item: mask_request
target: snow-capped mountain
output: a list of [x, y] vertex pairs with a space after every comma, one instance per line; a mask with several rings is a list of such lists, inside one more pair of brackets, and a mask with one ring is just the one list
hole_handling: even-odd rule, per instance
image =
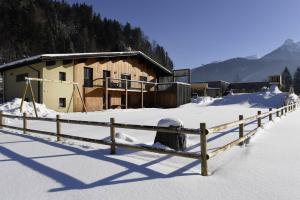
[[192, 82], [201, 81], [223, 80], [231, 82], [258, 81], [262, 81], [267, 79], [269, 75], [280, 74], [283, 70], [286, 65], [292, 73], [300, 66], [300, 42], [295, 42], [289, 38], [279, 47], [271, 52], [260, 58], [255, 58], [251, 56], [251, 58], [246, 57], [244, 58], [235, 58], [216, 63], [212, 63], [195, 68], [192, 71]]

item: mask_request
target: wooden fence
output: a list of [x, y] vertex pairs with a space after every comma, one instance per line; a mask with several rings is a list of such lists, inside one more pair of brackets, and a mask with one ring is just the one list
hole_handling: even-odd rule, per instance
[[[273, 119], [273, 115], [276, 114], [276, 117], [280, 117], [287, 114], [286, 113], [294, 111], [299, 106], [299, 102], [291, 104], [275, 109], [269, 108], [268, 112], [261, 113], [259, 110], [256, 115], [245, 118], [241, 115], [239, 115], [239, 120], [223, 124], [209, 128], [206, 127], [206, 123], [200, 123], [200, 128], [198, 129], [181, 128], [171, 127], [163, 127], [143, 125], [116, 123], [114, 118], [110, 118], [110, 122], [83, 121], [79, 120], [61, 119], [59, 114], [54, 118], [42, 118], [30, 117], [25, 113], [21, 116], [3, 114], [0, 110], [0, 128], [4, 127], [7, 128], [19, 130], [25, 134], [28, 132], [36, 133], [56, 137], [57, 141], [59, 141], [63, 138], [88, 142], [105, 145], [109, 145], [111, 154], [116, 154], [116, 148], [119, 147], [127, 148], [135, 150], [140, 150], [188, 158], [199, 159], [201, 163], [201, 173], [204, 177], [208, 175], [208, 160], [214, 157], [220, 153], [236, 145], [243, 145], [245, 141], [255, 134], [262, 126], [261, 119], [268, 117], [271, 122]], [[134, 145], [116, 142], [115, 137], [115, 128], [129, 129], [164, 132], [167, 134], [184, 134], [199, 135], [200, 149], [200, 153], [194, 152], [185, 152], [158, 148], [146, 145]], [[67, 135], [61, 133], [61, 123], [70, 124], [97, 126], [110, 128], [110, 141], [101, 139], [95, 139], [77, 136]], [[234, 128], [239, 126], [239, 138], [223, 146], [219, 147], [208, 153], [207, 150], [207, 136], [229, 128]], [[55, 122], [56, 124], [56, 132], [51, 132], [33, 129], [29, 129], [27, 125], [27, 120], [33, 120]], [[23, 127], [18, 127], [4, 124], [3, 118], [15, 118], [23, 120]], [[257, 127], [247, 134], [244, 134], [244, 126], [257, 121]]]

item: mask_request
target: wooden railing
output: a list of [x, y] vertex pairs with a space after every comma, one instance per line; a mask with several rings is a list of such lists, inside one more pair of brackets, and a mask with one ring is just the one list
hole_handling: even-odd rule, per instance
[[[277, 118], [295, 110], [299, 106], [299, 102], [275, 109], [269, 108], [268, 112], [261, 113], [259, 110], [256, 115], [245, 118], [241, 115], [239, 116], [239, 120], [223, 124], [209, 128], [206, 127], [206, 123], [200, 123], [200, 128], [198, 129], [181, 128], [171, 127], [163, 127], [146, 125], [142, 125], [118, 123], [115, 122], [115, 118], [110, 118], [110, 122], [85, 121], [66, 119], [61, 119], [59, 114], [54, 118], [42, 118], [30, 117], [25, 113], [21, 116], [3, 114], [0, 110], [0, 128], [4, 127], [7, 128], [19, 130], [26, 134], [28, 132], [41, 134], [56, 137], [57, 142], [63, 138], [88, 142], [105, 145], [109, 145], [111, 154], [116, 154], [116, 148], [119, 147], [127, 148], [135, 150], [140, 150], [163, 154], [185, 157], [188, 158], [199, 159], [201, 163], [201, 173], [204, 177], [208, 175], [208, 160], [214, 157], [220, 153], [236, 145], [243, 145], [245, 141], [255, 134], [259, 128], [262, 128], [261, 119], [268, 117], [269, 122], [273, 120], [273, 116], [275, 113]], [[184, 134], [199, 135], [200, 145], [200, 153], [194, 152], [177, 151], [169, 149], [162, 149], [147, 145], [135, 145], [116, 142], [115, 137], [115, 128], [129, 129], [151, 131], [165, 132], [167, 134]], [[74, 124], [105, 127], [110, 127], [110, 140], [99, 139], [95, 139], [83, 137], [64, 134], [61, 133], [61, 123], [70, 124]], [[207, 152], [207, 137], [213, 134], [226, 129], [234, 128], [239, 127], [239, 138], [223, 146], [216, 148], [211, 152]], [[52, 132], [33, 129], [29, 129], [27, 125], [27, 120], [34, 120], [51, 122], [55, 122], [56, 126], [56, 132]], [[23, 120], [23, 127], [18, 127], [5, 124], [3, 118], [15, 118]], [[244, 127], [256, 121], [258, 126], [247, 134], [244, 134]]]

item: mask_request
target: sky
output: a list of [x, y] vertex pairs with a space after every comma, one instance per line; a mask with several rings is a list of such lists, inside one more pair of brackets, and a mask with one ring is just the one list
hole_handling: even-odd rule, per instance
[[83, 2], [93, 6], [95, 12], [104, 17], [117, 20], [124, 24], [128, 22], [134, 26], [141, 27], [146, 36], [163, 46], [173, 61], [175, 68], [194, 68], [211, 62], [223, 60], [236, 57], [243, 57], [255, 55], [262, 56], [280, 46], [286, 39], [290, 38], [296, 41], [300, 41], [300, 0], [187, 0], [181, 1], [167, 0], [65, 0], [70, 3]]

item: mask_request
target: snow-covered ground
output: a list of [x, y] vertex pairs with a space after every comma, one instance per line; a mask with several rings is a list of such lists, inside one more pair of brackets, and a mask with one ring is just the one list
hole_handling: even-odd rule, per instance
[[[200, 162], [196, 160], [144, 152], [131, 151], [119, 148], [116, 155], [110, 155], [108, 146], [90, 144], [71, 141], [54, 142], [54, 138], [47, 138], [34, 134], [24, 135], [17, 131], [5, 129], [0, 132], [0, 193], [1, 199], [295, 199], [299, 198], [300, 175], [297, 170], [300, 166], [300, 161], [298, 153], [300, 149], [298, 142], [300, 138], [295, 131], [299, 126], [296, 119], [300, 117], [300, 111], [296, 111], [279, 120], [267, 124], [267, 119], [262, 120], [266, 129], [262, 130], [244, 147], [236, 147], [216, 157], [209, 160], [209, 171], [212, 176], [204, 177], [200, 175]], [[115, 117], [116, 122], [137, 124], [156, 125], [161, 118], [172, 118], [179, 119], [186, 128], [199, 128], [200, 122], [206, 122], [209, 127], [238, 119], [238, 114], [244, 114], [245, 117], [256, 114], [258, 110], [264, 111], [270, 107], [280, 107], [284, 102], [286, 93], [267, 91], [262, 93], [246, 94], [235, 94], [219, 99], [212, 99], [210, 103], [197, 102], [188, 104], [174, 109], [149, 109], [110, 110], [102, 112], [61, 114], [63, 118], [98, 121], [109, 121], [110, 117]], [[63, 124], [62, 133], [94, 138], [108, 138], [110, 129], [98, 127], [71, 125]], [[121, 129], [116, 129], [118, 139], [125, 142], [153, 144], [155, 133], [151, 132]], [[238, 133], [236, 129], [214, 134], [208, 138], [208, 146], [209, 150], [238, 138]], [[29, 121], [29, 128], [51, 131], [55, 132], [55, 124], [47, 122]], [[199, 151], [199, 136], [189, 136], [188, 151]], [[12, 120], [7, 123], [21, 126], [21, 120]], [[246, 132], [258, 125], [254, 123], [244, 128]]]

